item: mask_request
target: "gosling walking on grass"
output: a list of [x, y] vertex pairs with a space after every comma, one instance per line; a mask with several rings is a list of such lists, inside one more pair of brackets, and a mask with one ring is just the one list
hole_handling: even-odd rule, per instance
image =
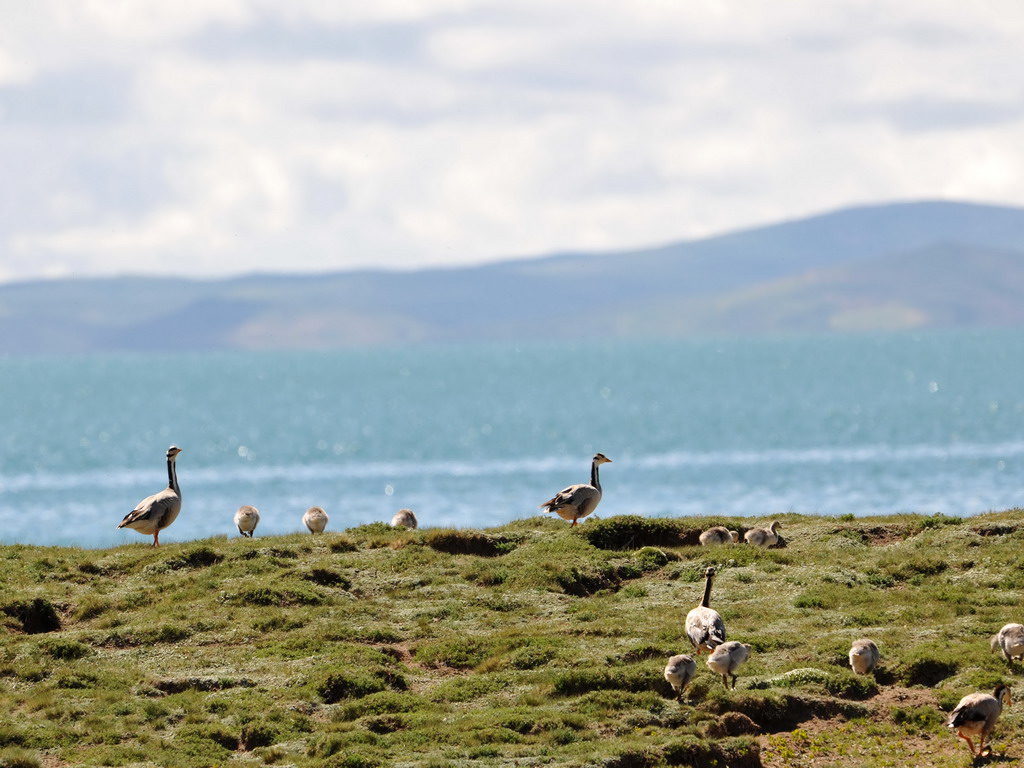
[[323, 532], [328, 522], [329, 518], [326, 512], [320, 507], [315, 506], [307, 509], [302, 518], [304, 525], [314, 534]]
[[125, 516], [117, 528], [130, 528], [144, 535], [154, 536], [153, 547], [159, 547], [159, 532], [173, 523], [181, 510], [182, 500], [176, 474], [176, 458], [182, 449], [172, 445], [167, 450], [166, 455], [168, 478], [168, 488], [142, 500], [133, 511]]
[[856, 674], [863, 675], [872, 673], [875, 669], [880, 658], [879, 651], [876, 644], [871, 639], [863, 638], [854, 641], [849, 652], [849, 660], [851, 667]]
[[672, 687], [676, 695], [677, 700], [681, 701], [683, 697], [683, 692], [694, 676], [696, 671], [696, 664], [693, 658], [687, 654], [681, 654], [670, 657], [664, 671], [664, 678]]
[[994, 653], [998, 649], [1005, 660], [1010, 663], [1015, 659], [1024, 658], [1024, 625], [1017, 623], [1010, 623], [1003, 626], [991, 640], [991, 648]]
[[714, 672], [721, 675], [726, 688], [729, 688], [727, 677], [732, 676], [732, 688], [735, 689], [737, 676], [736, 672], [740, 666], [748, 660], [752, 649], [751, 645], [741, 643], [737, 641], [731, 641], [718, 646], [707, 659], [707, 666]]
[[258, 509], [250, 505], [244, 505], [239, 507], [234, 516], [234, 523], [242, 536], [252, 538], [260, 517]]

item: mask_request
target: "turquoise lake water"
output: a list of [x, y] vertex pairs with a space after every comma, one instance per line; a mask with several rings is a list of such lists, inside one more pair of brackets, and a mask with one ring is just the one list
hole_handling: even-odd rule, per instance
[[414, 508], [424, 526], [484, 527], [538, 514], [538, 504], [566, 485], [588, 480], [590, 455], [599, 450], [614, 460], [601, 470], [605, 494], [597, 515], [737, 515], [767, 519], [779, 512], [864, 515], [912, 512], [963, 515], [1024, 506], [1024, 335], [1016, 330], [670, 342], [451, 346], [356, 351], [0, 359], [0, 541], [99, 547], [151, 539], [115, 526], [140, 499], [166, 486], [164, 452], [172, 442], [184, 449], [177, 463], [184, 511], [160, 539], [170, 541], [237, 534], [230, 521], [238, 505], [253, 504], [263, 515], [256, 535], [300, 531], [302, 513], [311, 504], [325, 507], [333, 530], [389, 518], [401, 507]]

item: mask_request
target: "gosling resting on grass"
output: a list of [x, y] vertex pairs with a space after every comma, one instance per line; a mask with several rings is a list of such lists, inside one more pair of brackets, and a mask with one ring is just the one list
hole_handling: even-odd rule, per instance
[[396, 528], [417, 529], [418, 523], [415, 513], [410, 509], [400, 509], [393, 517], [390, 523], [391, 527]]
[[315, 506], [307, 509], [302, 518], [303, 522], [310, 531], [315, 534], [323, 532], [328, 522], [329, 518], [326, 512], [320, 507]]
[[705, 572], [706, 583], [702, 600], [699, 606], [689, 611], [685, 620], [685, 632], [699, 655], [704, 650], [713, 651], [725, 641], [726, 637], [725, 625], [719, 613], [709, 607], [711, 590], [715, 571], [713, 567], [708, 567]]
[[707, 659], [707, 666], [714, 672], [721, 675], [726, 688], [729, 688], [727, 677], [732, 676], [732, 687], [734, 690], [737, 677], [736, 672], [740, 666], [748, 660], [752, 647], [748, 644], [744, 644], [737, 641], [730, 641], [718, 646]]
[[738, 532], [730, 530], [723, 526], [715, 526], [700, 534], [699, 539], [701, 546], [708, 546], [724, 544], [739, 543], [739, 538]]
[[1016, 659], [1024, 658], [1024, 625], [1016, 623], [1009, 623], [1002, 627], [997, 634], [991, 638], [991, 647], [993, 652], [998, 649], [1006, 661], [1009, 663]]
[[240, 534], [244, 537], [253, 537], [255, 529], [259, 521], [260, 517], [258, 509], [250, 505], [244, 505], [239, 507], [234, 516], [234, 522]]
[[684, 690], [693, 678], [696, 671], [696, 664], [693, 658], [687, 654], [680, 654], [670, 657], [664, 671], [664, 678], [672, 687], [676, 695], [677, 700], [682, 700]]
[[180, 511], [182, 502], [176, 474], [175, 461], [181, 449], [173, 445], [168, 448], [166, 453], [168, 480], [168, 488], [144, 499], [133, 510], [125, 516], [117, 528], [131, 528], [145, 535], [152, 535], [154, 538], [153, 547], [159, 547], [159, 532], [173, 523]]
[[745, 541], [749, 544], [761, 547], [773, 547], [779, 542], [778, 529], [781, 527], [779, 521], [773, 521], [768, 528], [754, 528], [747, 531], [744, 536]]
[[591, 514], [597, 507], [602, 497], [602, 491], [599, 479], [598, 466], [612, 461], [601, 453], [596, 453], [592, 459], [591, 476], [591, 484], [578, 484], [566, 487], [549, 500], [539, 506], [546, 512], [554, 512], [564, 519], [572, 521], [572, 526], [576, 526], [579, 520]]
[[856, 674], [864, 675], [872, 673], [876, 667], [880, 658], [879, 651], [876, 644], [871, 639], [863, 638], [854, 641], [849, 652], [849, 660], [851, 667]]
[[[958, 737], [966, 741], [972, 756], [981, 756], [985, 753], [985, 741], [992, 731], [1002, 711], [1004, 705], [1008, 706], [1012, 704], [1010, 688], [1003, 684], [999, 684], [992, 694], [973, 693], [963, 697], [948, 719], [947, 726], [956, 732]], [[976, 753], [972, 737], [979, 738], [978, 749]]]

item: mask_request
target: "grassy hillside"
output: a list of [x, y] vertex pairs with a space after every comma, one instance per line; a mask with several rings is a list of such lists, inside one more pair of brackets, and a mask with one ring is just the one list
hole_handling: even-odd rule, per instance
[[[967, 748], [942, 726], [944, 715], [967, 692], [991, 690], [1000, 679], [1019, 684], [1021, 672], [990, 653], [988, 638], [1005, 623], [1024, 619], [1024, 510], [965, 519], [909, 516], [858, 519], [782, 516], [783, 549], [693, 546], [699, 529], [722, 520], [595, 518], [573, 530], [561, 521], [536, 517], [486, 531], [450, 530], [393, 531], [380, 523], [328, 534], [247, 539], [221, 538], [151, 548], [142, 544], [103, 550], [0, 546], [0, 766], [130, 765], [135, 766], [606, 766], [970, 766]], [[688, 702], [675, 702], [661, 674], [668, 656], [689, 650], [682, 628], [684, 613], [700, 601], [703, 568], [719, 568], [711, 604], [723, 615], [730, 638], [750, 643], [755, 651], [732, 692], [699, 661]], [[1024, 716], [1011, 707], [997, 725], [992, 763], [1024, 760]], [[844, 666], [852, 639], [873, 637], [882, 651], [882, 668], [874, 678], [856, 677]], [[741, 529], [763, 520], [726, 520]]]

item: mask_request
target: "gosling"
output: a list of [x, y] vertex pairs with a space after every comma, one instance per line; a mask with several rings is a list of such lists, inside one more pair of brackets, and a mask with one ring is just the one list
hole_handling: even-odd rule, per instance
[[304, 514], [302, 520], [311, 533], [322, 533], [326, 527], [329, 518], [326, 512], [320, 507], [313, 506], [309, 508]]
[[260, 519], [260, 515], [258, 509], [250, 505], [242, 505], [237, 511], [234, 516], [234, 522], [240, 534], [244, 537], [252, 537]]
[[1014, 659], [1024, 659], [1024, 625], [1016, 623], [1009, 623], [1002, 627], [997, 634], [991, 638], [991, 648], [994, 653], [998, 649], [1006, 661], [1011, 664]]
[[781, 526], [778, 521], [773, 521], [768, 528], [754, 528], [747, 531], [744, 536], [746, 543], [756, 546], [763, 547], [774, 547], [779, 541], [778, 530]]
[[738, 531], [729, 530], [723, 526], [715, 526], [701, 533], [699, 537], [700, 544], [703, 546], [710, 546], [723, 544], [738, 543], [739, 539]]
[[684, 690], [694, 677], [696, 670], [696, 664], [693, 658], [687, 654], [679, 654], [671, 657], [668, 661], [664, 671], [664, 679], [672, 686], [678, 701], [682, 700]]
[[738, 668], [748, 660], [752, 649], [751, 645], [732, 640], [716, 647], [707, 660], [707, 666], [714, 672], [722, 676], [724, 687], [729, 688], [727, 677], [732, 676], [732, 688], [735, 689]]
[[400, 509], [393, 517], [390, 523], [390, 527], [397, 528], [416, 529], [419, 525], [415, 513], [410, 509]]
[[880, 658], [879, 651], [876, 644], [871, 639], [863, 638], [854, 641], [849, 652], [849, 660], [851, 667], [856, 674], [861, 675], [871, 674], [875, 669]]

